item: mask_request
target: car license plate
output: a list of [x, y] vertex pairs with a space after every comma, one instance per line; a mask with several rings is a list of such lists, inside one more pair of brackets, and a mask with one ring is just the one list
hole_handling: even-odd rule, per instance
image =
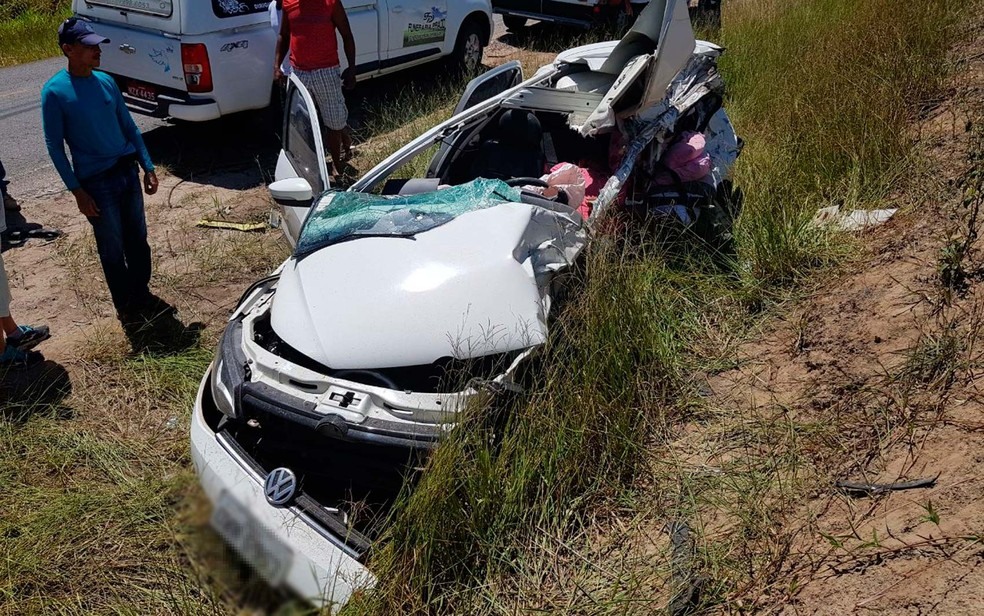
[[285, 577], [291, 560], [292, 552], [250, 515], [247, 509], [226, 492], [223, 492], [215, 506], [211, 519], [212, 526], [246, 562], [253, 566], [259, 574], [273, 586], [279, 585]]
[[153, 102], [156, 101], [157, 92], [155, 88], [146, 84], [135, 82], [127, 82], [127, 93], [132, 96], [144, 100]]

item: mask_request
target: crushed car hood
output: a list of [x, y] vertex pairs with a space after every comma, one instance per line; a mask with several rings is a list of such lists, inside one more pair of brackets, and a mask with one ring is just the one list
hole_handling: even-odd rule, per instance
[[468, 358], [526, 348], [545, 342], [547, 333], [546, 320], [550, 305], [547, 289], [553, 272], [567, 267], [584, 245], [586, 236], [581, 216], [558, 207], [557, 211], [524, 203], [508, 203], [467, 213], [443, 225], [408, 238], [392, 237], [367, 237], [330, 245], [306, 256], [289, 260], [283, 269], [271, 310], [271, 326], [281, 339], [296, 350], [332, 369], [372, 369], [429, 364], [443, 357]]

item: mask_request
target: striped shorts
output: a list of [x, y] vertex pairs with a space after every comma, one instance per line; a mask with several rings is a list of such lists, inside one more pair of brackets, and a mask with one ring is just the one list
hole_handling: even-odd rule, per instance
[[306, 87], [313, 98], [318, 109], [323, 123], [328, 129], [338, 131], [344, 129], [347, 123], [348, 115], [342, 88], [341, 71], [339, 66], [308, 71], [295, 69], [294, 73]]

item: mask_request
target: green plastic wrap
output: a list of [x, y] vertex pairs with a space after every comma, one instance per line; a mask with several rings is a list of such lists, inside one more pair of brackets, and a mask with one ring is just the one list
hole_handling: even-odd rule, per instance
[[480, 178], [467, 183], [436, 191], [407, 196], [382, 196], [357, 192], [336, 192], [323, 195], [303, 225], [297, 242], [295, 256], [302, 256], [334, 243], [364, 237], [409, 237], [444, 224], [465, 213], [491, 207], [508, 202], [520, 202], [520, 190], [507, 185], [503, 181]]

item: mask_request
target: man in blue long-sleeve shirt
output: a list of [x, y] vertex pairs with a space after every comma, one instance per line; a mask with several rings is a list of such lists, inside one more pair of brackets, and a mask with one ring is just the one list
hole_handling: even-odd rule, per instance
[[[110, 41], [95, 33], [87, 22], [71, 17], [59, 27], [59, 44], [68, 61], [68, 67], [54, 75], [44, 86], [41, 97], [43, 125], [48, 152], [65, 185], [74, 195], [80, 212], [87, 217], [93, 228], [101, 263], [118, 317], [126, 324], [145, 310], [154, 308], [161, 301], [150, 293], [151, 260], [138, 165], [145, 171], [142, 188], [150, 196], [158, 189], [158, 179], [140, 133], [131, 116], [113, 79], [105, 73], [93, 70], [100, 65], [100, 45]], [[71, 164], [65, 152], [66, 142], [71, 155]]]

